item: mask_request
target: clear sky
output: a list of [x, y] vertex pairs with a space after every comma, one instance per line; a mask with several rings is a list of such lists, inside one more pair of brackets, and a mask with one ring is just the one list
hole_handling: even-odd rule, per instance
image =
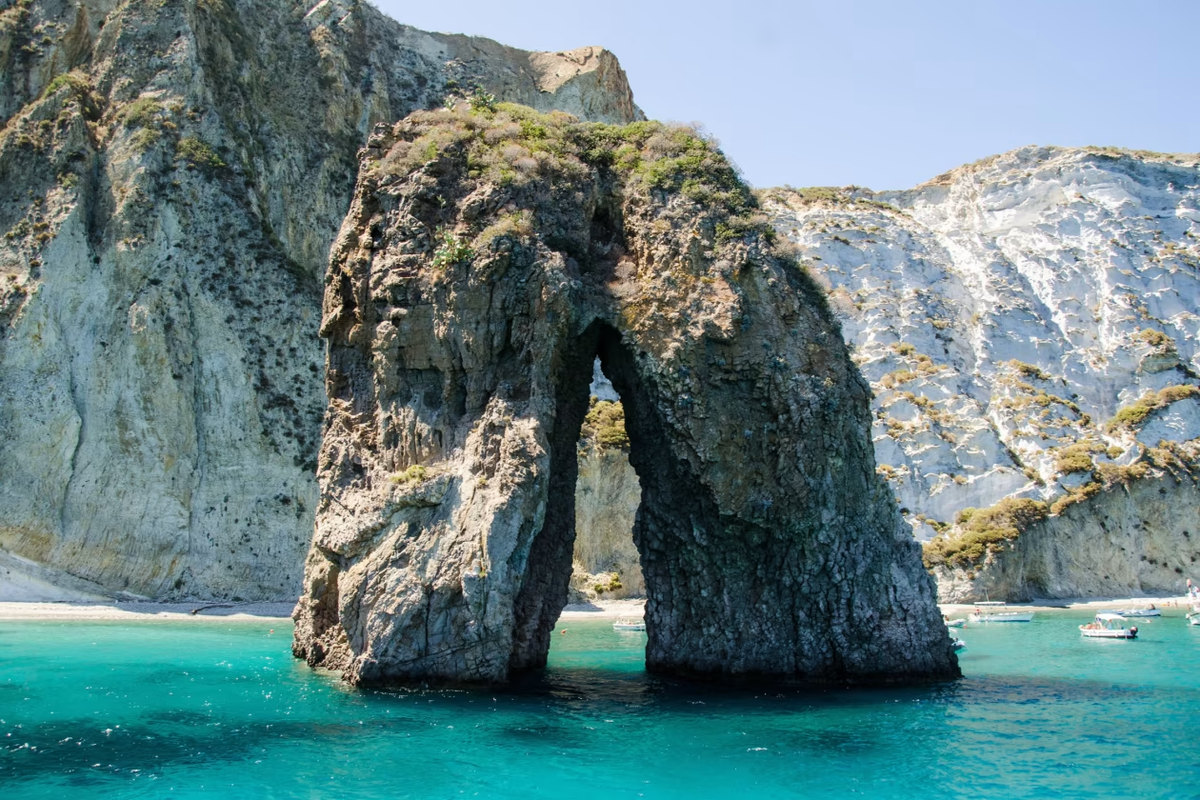
[[861, 185], [879, 190], [907, 188], [961, 164], [1027, 144], [1104, 145], [1172, 152], [1200, 152], [1200, 104], [1197, 100], [1200, 0], [1036, 0], [916, 2], [862, 0], [687, 2], [644, 0], [538, 1], [532, 0], [449, 0], [441, 1], [373, 0], [387, 15], [424, 30], [481, 35], [527, 50], [564, 50], [595, 43], [616, 53], [629, 77], [636, 101], [650, 118], [702, 123], [755, 186]]

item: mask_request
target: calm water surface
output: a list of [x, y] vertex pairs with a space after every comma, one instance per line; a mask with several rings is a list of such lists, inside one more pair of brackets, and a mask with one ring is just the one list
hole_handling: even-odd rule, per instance
[[290, 658], [287, 623], [0, 623], [0, 797], [9, 800], [55, 797], [455, 798], [459, 797], [526, 798], [882, 797], [891, 798], [1200, 798], [1200, 628], [1187, 626], [1179, 610], [1170, 618], [1137, 621], [1143, 635], [1135, 642], [1082, 640], [1075, 627], [1088, 617], [1070, 612], [1040, 613], [1033, 623], [968, 627], [957, 632], [970, 646], [960, 655], [966, 679], [953, 684], [906, 690], [802, 692], [797, 690], [720, 692], [658, 680], [643, 672], [644, 634], [617, 634], [603, 621], [561, 623], [545, 676], [509, 691], [354, 691]]

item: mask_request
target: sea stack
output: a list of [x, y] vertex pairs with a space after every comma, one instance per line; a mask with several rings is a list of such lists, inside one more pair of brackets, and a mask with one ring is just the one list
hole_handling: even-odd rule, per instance
[[318, 470], [321, 497], [296, 620], [294, 653], [359, 685], [420, 680], [493, 683], [546, 662], [551, 630], [566, 600], [572, 550], [578, 439], [596, 356], [625, 405], [631, 462], [642, 484], [642, 500], [634, 531], [647, 587], [648, 670], [716, 677], [776, 677], [815, 683], [905, 682], [958, 676], [958, 667], [917, 547], [876, 469], [868, 431], [870, 390], [851, 361], [822, 291], [780, 246], [751, 194], [719, 151], [689, 128], [641, 121], [621, 128], [539, 113], [478, 94], [448, 109], [415, 113], [394, 126], [379, 126], [363, 151], [354, 201], [331, 254], [323, 308], [328, 406]]

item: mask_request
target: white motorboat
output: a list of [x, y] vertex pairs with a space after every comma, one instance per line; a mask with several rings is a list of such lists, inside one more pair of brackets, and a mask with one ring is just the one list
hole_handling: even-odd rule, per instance
[[613, 629], [616, 631], [646, 631], [646, 626], [643, 619], [629, 618], [621, 618], [613, 621]]
[[966, 644], [964, 640], [957, 638], [952, 639], [952, 646], [955, 652], [961, 651], [966, 648]]
[[1122, 617], [1129, 618], [1160, 617], [1162, 612], [1152, 604], [1148, 604], [1147, 606], [1140, 608], [1119, 609], [1114, 612]]
[[975, 609], [969, 617], [970, 621], [975, 623], [1030, 622], [1034, 616], [1034, 612], [1016, 612], [1004, 611], [1006, 604], [1000, 601], [977, 602]]
[[944, 617], [945, 624], [947, 628], [955, 628], [964, 627], [966, 620], [963, 618], [954, 619], [952, 620], [947, 617]]
[[1119, 614], [1109, 613], [1101, 613], [1096, 615], [1094, 622], [1079, 626], [1082, 635], [1091, 638], [1132, 639], [1137, 637], [1138, 630], [1136, 626], [1125, 628], [1125, 618]]

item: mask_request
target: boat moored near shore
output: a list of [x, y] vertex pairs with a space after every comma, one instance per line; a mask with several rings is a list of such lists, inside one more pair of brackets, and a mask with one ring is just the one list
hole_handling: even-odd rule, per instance
[[1034, 616], [1034, 611], [1022, 612], [1005, 611], [1006, 603], [999, 601], [978, 602], [969, 617], [970, 621], [974, 623], [1023, 622], [1031, 622]]
[[1138, 618], [1161, 617], [1161, 611], [1152, 603], [1146, 606], [1138, 608], [1117, 609], [1115, 613], [1126, 618]]
[[1124, 617], [1119, 614], [1111, 613], [1101, 613], [1096, 615], [1094, 622], [1079, 626], [1082, 636], [1092, 638], [1133, 639], [1137, 637], [1138, 629], [1135, 625], [1126, 629]]

